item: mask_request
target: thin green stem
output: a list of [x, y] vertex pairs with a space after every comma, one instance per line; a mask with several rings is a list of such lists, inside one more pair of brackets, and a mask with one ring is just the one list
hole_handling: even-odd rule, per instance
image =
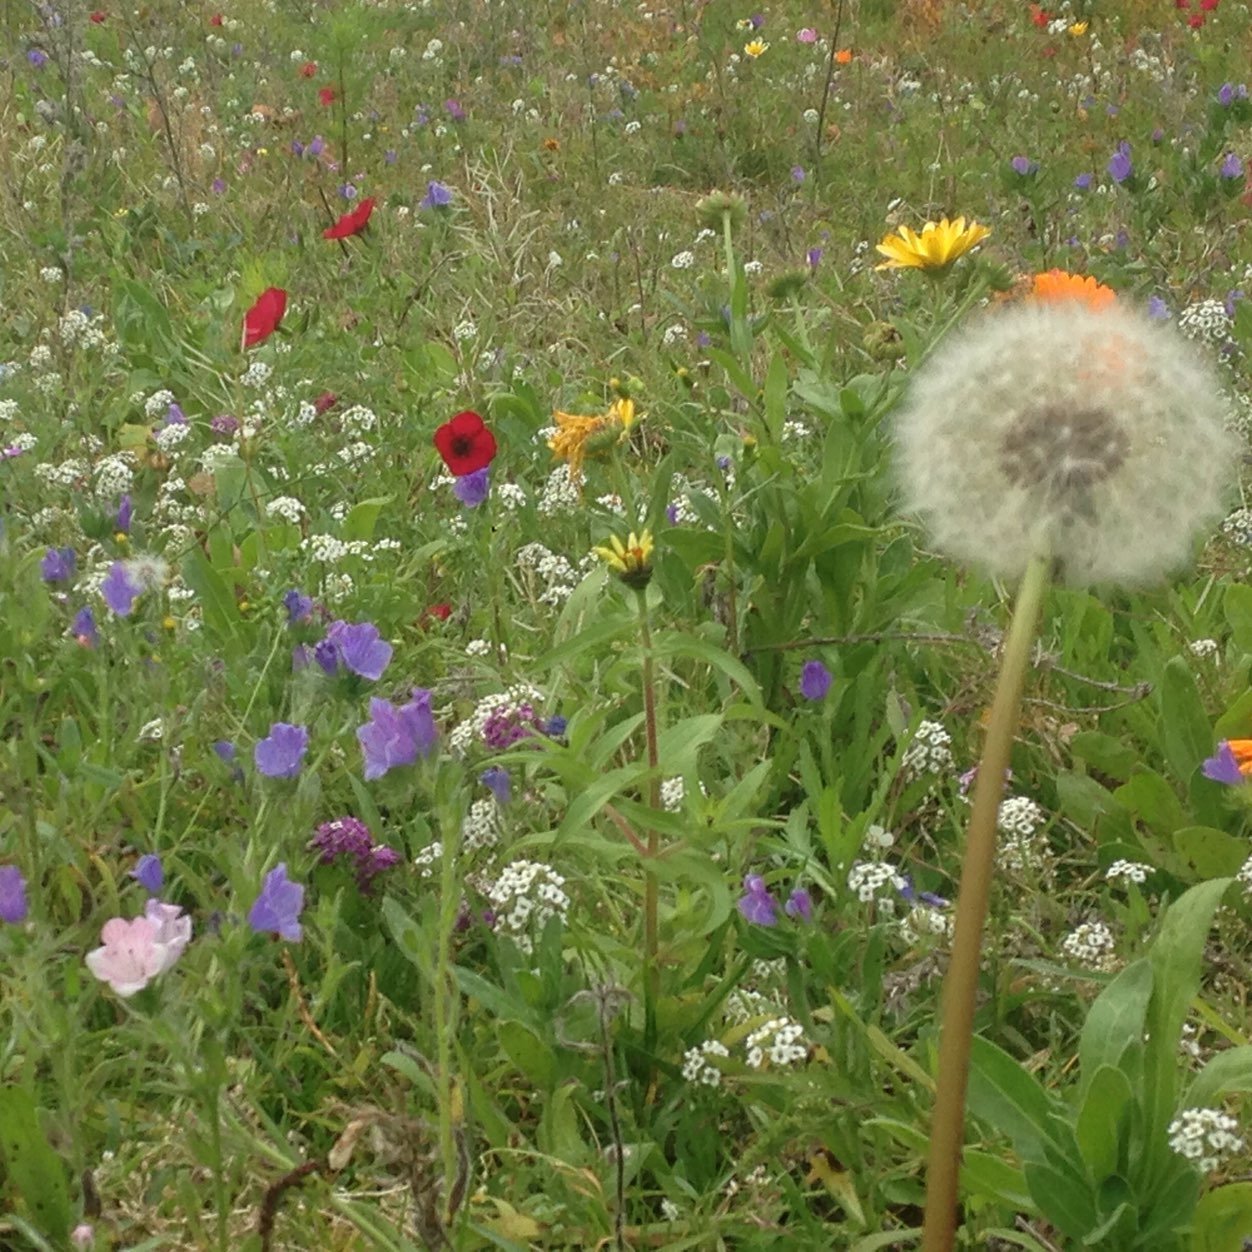
[[951, 1252], [956, 1231], [958, 1183], [963, 1140], [966, 1090], [981, 959], [981, 945], [994, 866], [997, 815], [1018, 721], [1025, 676], [1030, 665], [1038, 619], [1049, 580], [1050, 561], [1036, 557], [1024, 575], [1002, 655], [1001, 668], [982, 757], [978, 769], [956, 911], [953, 943], [948, 973], [944, 981], [936, 1099], [931, 1132], [922, 1252]]
[[[645, 1032], [650, 1043], [656, 1035], [656, 1002], [659, 990], [659, 974], [657, 959], [659, 933], [658, 916], [658, 883], [653, 864], [659, 853], [659, 834], [654, 828], [647, 831], [647, 849], [648, 861], [645, 866], [644, 935]], [[650, 779], [648, 791], [648, 805], [654, 810], [660, 807], [658, 724], [655, 695], [655, 678], [646, 589], [640, 589], [637, 593], [642, 660], [642, 683], [645, 719], [645, 733]]]
[[453, 1047], [457, 1025], [458, 1002], [453, 984], [452, 963], [452, 944], [460, 903], [457, 856], [459, 849], [458, 827], [445, 820], [440, 868], [440, 905], [438, 919], [439, 934], [434, 973], [434, 1007], [437, 1037], [438, 1131], [443, 1183], [444, 1221], [449, 1224], [455, 1215], [449, 1211], [457, 1170], [456, 1130], [461, 1118], [456, 1104]]

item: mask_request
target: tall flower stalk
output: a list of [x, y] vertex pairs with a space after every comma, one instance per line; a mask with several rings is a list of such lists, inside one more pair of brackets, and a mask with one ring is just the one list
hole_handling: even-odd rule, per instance
[[[659, 988], [659, 970], [657, 964], [659, 940], [659, 887], [654, 862], [660, 851], [659, 834], [654, 826], [647, 831], [647, 860], [645, 864], [644, 899], [644, 972], [647, 1033], [650, 1041], [655, 1033], [655, 1014]], [[649, 770], [648, 805], [653, 811], [660, 807], [659, 755], [654, 663], [646, 588], [641, 588], [636, 593], [642, 654], [641, 679], [644, 706], [646, 747]]]
[[1020, 714], [1022, 693], [1049, 576], [1050, 561], [1038, 557], [1030, 563], [1023, 578], [1002, 655], [1001, 667], [986, 739], [977, 774], [955, 917], [955, 929], [948, 972], [944, 982], [936, 1101], [933, 1115], [928, 1169], [923, 1252], [941, 1252], [951, 1247], [956, 1225], [958, 1176], [964, 1133], [964, 1110], [981, 956], [981, 947], [994, 867], [998, 811]]

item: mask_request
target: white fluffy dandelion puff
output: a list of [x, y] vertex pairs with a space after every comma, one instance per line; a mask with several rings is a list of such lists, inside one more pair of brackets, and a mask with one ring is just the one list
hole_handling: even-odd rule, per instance
[[1229, 407], [1210, 368], [1177, 333], [1121, 306], [1091, 310], [1074, 301], [999, 309], [947, 339], [917, 373], [895, 424], [906, 507], [920, 516], [939, 550], [1002, 577], [1018, 578], [1034, 557], [1054, 559], [1062, 576], [1074, 583], [1148, 584], [1187, 562], [1196, 536], [1218, 521], [1239, 453], [1223, 422]]

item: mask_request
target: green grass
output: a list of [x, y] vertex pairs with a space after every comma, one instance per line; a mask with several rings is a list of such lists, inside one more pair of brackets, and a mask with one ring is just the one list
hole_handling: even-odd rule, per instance
[[[1220, 368], [1236, 414], [1247, 412], [1252, 319], [1234, 291], [1252, 292], [1244, 175], [1221, 174], [1228, 155], [1252, 159], [1252, 105], [1235, 91], [1252, 50], [1244, 6], [1224, 0], [1196, 31], [1170, 3], [1090, 3], [1085, 33], [1038, 28], [1026, 3], [801, 5], [388, 3], [197, 7], [159, 0], [135, 10], [9, 4], [0, 17], [0, 421], [0, 651], [0, 865], [21, 871], [29, 913], [0, 932], [0, 1248], [60, 1248], [87, 1222], [99, 1249], [263, 1247], [315, 1248], [872, 1248], [910, 1245], [921, 1216], [948, 909], [911, 911], [891, 876], [954, 897], [968, 811], [958, 777], [977, 761], [1012, 591], [942, 559], [898, 502], [889, 419], [914, 369], [954, 324], [1052, 266], [1095, 277], [1133, 306], [1157, 298]], [[1078, 1117], [1099, 1024], [1115, 1009], [1129, 1039], [1183, 1005], [1196, 1054], [1152, 1051], [1146, 1113], [1122, 1113], [1116, 1178], [1134, 1194], [1097, 1247], [1226, 1250], [1250, 1233], [1246, 1147], [1205, 1175], [1141, 1131], [1206, 1058], [1237, 1071], [1247, 1041], [1251, 890], [1245, 872], [1209, 931], [1207, 894], [1161, 909], [1248, 862], [1247, 805], [1200, 772], [1219, 739], [1252, 735], [1248, 524], [1235, 511], [1181, 577], [1148, 592], [1057, 587], [1048, 596], [1009, 788], [1038, 808], [993, 886], [963, 1197], [963, 1247], [1079, 1247], [1039, 1166], [1028, 1110]], [[185, 909], [193, 935], [176, 962], [124, 999], [84, 963], [108, 919], [142, 914], [147, 893], [130, 875], [144, 853], [162, 859], [161, 899]], [[399, 704], [429, 690], [439, 747], [368, 782], [358, 737], [373, 697]], [[874, 268], [883, 235], [947, 215], [977, 219], [992, 234], [942, 278]], [[482, 414], [498, 444], [487, 502], [463, 508], [432, 442], [437, 427], [466, 408]], [[375, 624], [393, 652], [379, 680], [324, 671], [311, 654], [334, 619]], [[628, 396], [639, 417], [592, 439], [581, 484], [572, 487], [547, 444], [555, 412], [594, 416]], [[399, 857], [362, 892], [350, 863], [319, 864], [316, 827], [348, 815]], [[298, 942], [247, 924], [264, 877], [280, 862], [305, 891]], [[656, 545], [642, 600], [589, 553], [647, 526]], [[263, 777], [252, 752], [279, 721], [308, 728], [308, 750], [294, 778]], [[128, 616], [110, 612], [99, 588], [115, 561], [162, 561]], [[289, 293], [278, 332], [242, 352], [244, 312], [271, 285]], [[777, 925], [750, 922], [736, 905], [757, 874], [778, 906]], [[367, 195], [377, 202], [367, 230], [338, 242], [321, 232]], [[798, 1040], [758, 1065], [750, 1036], [784, 1017]], [[1066, 938], [1086, 922], [1108, 927], [1110, 950], [1087, 964]], [[1203, 1089], [1249, 1133], [1241, 1075]], [[556, 916], [536, 926], [515, 903], [549, 874]], [[479, 702], [510, 690], [522, 734], [511, 742]], [[834, 679], [820, 700], [800, 693], [802, 666], [820, 659]], [[1145, 1010], [1135, 971], [1102, 988], [1151, 951], [1156, 1000]], [[40, 576], [49, 547], [74, 550], [68, 581]], [[950, 752], [919, 757], [926, 722], [945, 728]], [[512, 798], [498, 805], [480, 775], [507, 770]], [[1147, 866], [1143, 884], [1104, 876], [1118, 859]], [[1107, 166], [1125, 140], [1135, 172], [1119, 186]], [[781, 912], [795, 888], [811, 893], [811, 922]], [[546, 866], [533, 886], [507, 887], [516, 862]], [[283, 596], [296, 589], [315, 603], [292, 624]], [[432, 181], [451, 190], [446, 208], [422, 206]], [[732, 193], [731, 230], [706, 195]], [[644, 924], [655, 889], [656, 952]]]

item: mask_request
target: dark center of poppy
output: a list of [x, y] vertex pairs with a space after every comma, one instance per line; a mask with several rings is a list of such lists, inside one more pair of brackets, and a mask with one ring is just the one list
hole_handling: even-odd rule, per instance
[[458, 435], [453, 438], [451, 445], [453, 455], [457, 457], [464, 457], [470, 455], [473, 449], [474, 443], [474, 439], [472, 435]]

